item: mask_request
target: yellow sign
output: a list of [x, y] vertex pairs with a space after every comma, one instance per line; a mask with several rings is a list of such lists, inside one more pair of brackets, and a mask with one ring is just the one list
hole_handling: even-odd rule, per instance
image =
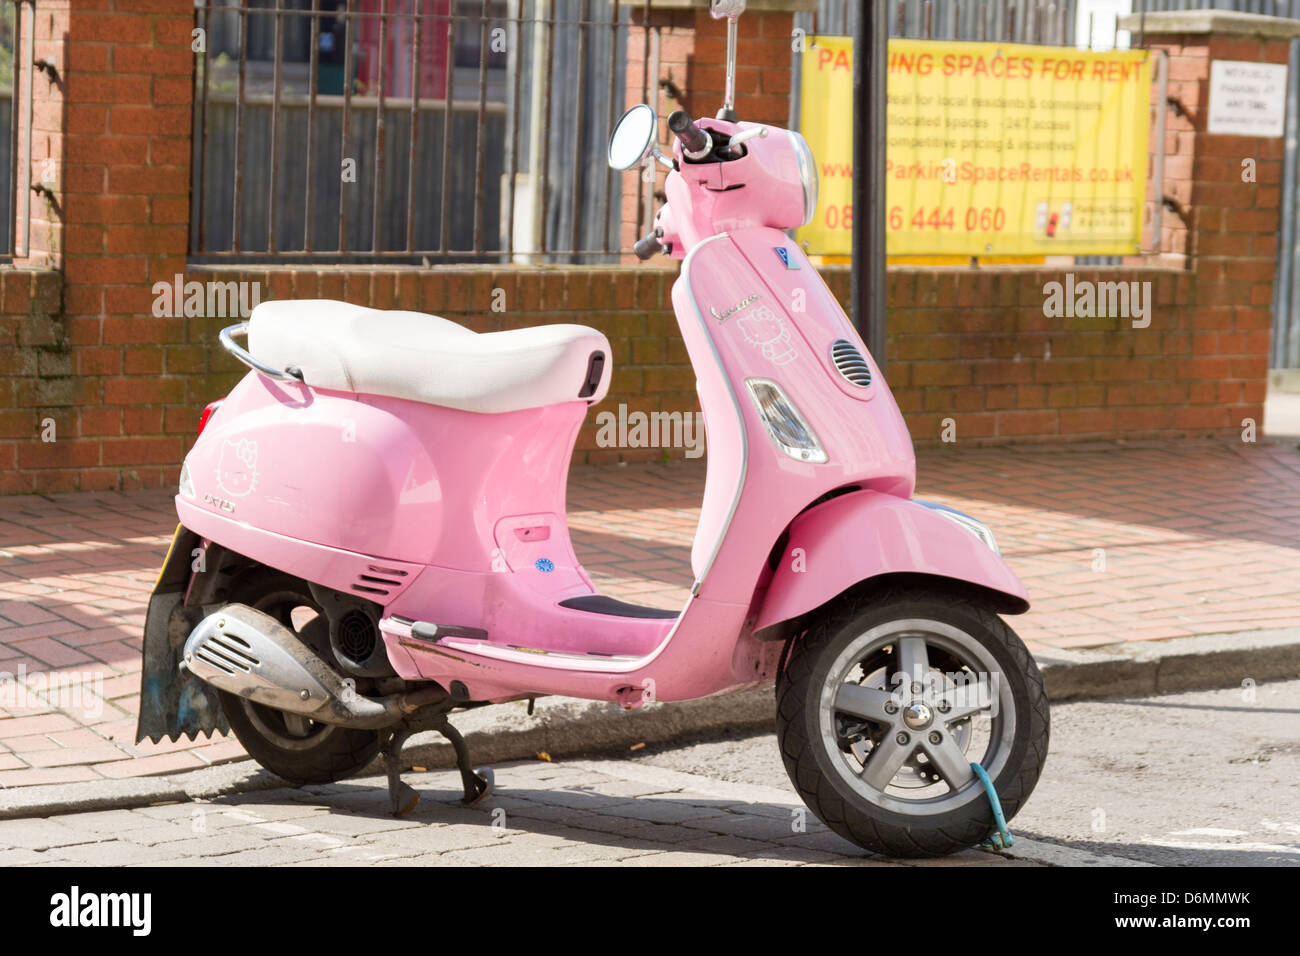
[[[1077, 254], [1131, 254], [1140, 251], [1149, 126], [1150, 70], [1147, 51], [1084, 52], [1069, 48], [989, 43], [890, 40], [889, 55], [885, 201], [887, 252], [891, 255], [941, 254], [971, 256]], [[801, 128], [817, 160], [821, 186], [818, 209], [812, 223], [797, 233], [812, 254], [848, 254], [852, 224], [852, 40], [844, 37], [811, 37], [802, 64]]]

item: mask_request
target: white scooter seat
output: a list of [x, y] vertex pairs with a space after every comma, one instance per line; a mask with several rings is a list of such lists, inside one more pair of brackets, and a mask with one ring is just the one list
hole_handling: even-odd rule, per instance
[[393, 397], [480, 413], [498, 413], [581, 400], [595, 403], [607, 393], [612, 365], [608, 340], [600, 331], [578, 325], [561, 324], [481, 334], [443, 318], [418, 312], [377, 310], [332, 300], [285, 300], [260, 303], [250, 315], [248, 347], [254, 358], [279, 369], [298, 368], [307, 384], [318, 388]]

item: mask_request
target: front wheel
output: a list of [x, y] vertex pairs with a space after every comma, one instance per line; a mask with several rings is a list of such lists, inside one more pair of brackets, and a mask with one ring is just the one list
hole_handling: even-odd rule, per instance
[[813, 812], [831, 829], [862, 848], [893, 857], [943, 856], [978, 844], [995, 829], [989, 800], [970, 764], [979, 762], [992, 780], [1008, 820], [1020, 809], [1038, 780], [1048, 750], [1049, 710], [1041, 674], [1023, 643], [995, 613], [967, 599], [909, 590], [832, 604], [788, 646], [777, 682], [777, 733], [783, 759], [792, 783]]

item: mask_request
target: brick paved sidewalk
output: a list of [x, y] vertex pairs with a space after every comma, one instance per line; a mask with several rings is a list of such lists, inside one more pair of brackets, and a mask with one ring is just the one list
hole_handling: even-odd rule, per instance
[[617, 760], [512, 763], [497, 768], [498, 790], [473, 809], [459, 806], [459, 778], [455, 771], [408, 773], [403, 778], [422, 793], [413, 812], [393, 819], [383, 777], [353, 778], [338, 784], [238, 794], [206, 801], [60, 815], [48, 818], [0, 820], [0, 866], [427, 866], [801, 866], [1033, 866], [1041, 851], [1017, 834], [1015, 858], [972, 849], [938, 860], [892, 860], [864, 853], [824, 827], [799, 801], [793, 790], [728, 782]]
[[[1191, 442], [1137, 447], [1030, 446], [925, 451], [920, 455], [918, 494], [966, 510], [991, 524], [1005, 556], [1030, 589], [1034, 610], [1011, 623], [1033, 648], [1075, 647], [1124, 641], [1293, 626], [1300, 622], [1300, 453], [1293, 442], [1247, 446]], [[150, 491], [0, 498], [0, 670], [24, 679], [0, 683], [0, 787], [172, 772], [239, 756], [242, 752], [234, 739], [134, 746], [141, 634], [147, 598], [176, 520], [169, 492]], [[681, 606], [690, 580], [689, 551], [705, 477], [702, 463], [579, 469], [570, 477], [570, 520], [579, 556], [602, 592], [661, 607]], [[47, 705], [41, 686], [67, 676], [92, 675], [98, 692], [63, 710]]]

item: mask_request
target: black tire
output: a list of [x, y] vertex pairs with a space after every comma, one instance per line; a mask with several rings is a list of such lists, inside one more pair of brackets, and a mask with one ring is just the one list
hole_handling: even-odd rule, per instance
[[[218, 691], [224, 713], [234, 734], [244, 748], [262, 767], [297, 785], [331, 783], [355, 774], [372, 761], [380, 747], [377, 731], [352, 729], [304, 720], [224, 691]], [[242, 603], [272, 615], [324, 655], [330, 654], [323, 616], [307, 624], [300, 632], [290, 617], [295, 607], [311, 607], [320, 613], [305, 582], [284, 573], [258, 569], [233, 589], [230, 603]]]
[[[833, 666], [843, 666], [843, 656], [872, 629], [911, 619], [938, 622], [975, 639], [995, 661], [1013, 701], [1013, 730], [999, 740], [1001, 767], [992, 779], [1006, 819], [1010, 820], [1029, 797], [1040, 775], [1048, 751], [1049, 729], [1048, 703], [1041, 674], [1023, 643], [995, 612], [971, 600], [925, 590], [902, 589], [834, 602], [787, 645], [776, 683], [777, 707], [776, 728], [783, 761], [793, 785], [816, 816], [829, 828], [860, 847], [889, 857], [941, 857], [979, 844], [996, 829], [990, 805], [977, 781], [953, 789], [944, 784], [940, 799], [956, 806], [933, 811], [915, 804], [904, 814], [876, 804], [848, 780], [854, 768], [842, 742], [838, 753], [832, 753], [822, 729], [826, 724], [822, 690]], [[897, 791], [880, 795], [881, 802], [900, 805]], [[836, 708], [831, 707], [831, 722], [841, 719]], [[965, 757], [984, 764], [979, 754], [969, 753]], [[861, 789], [875, 793], [863, 779]], [[877, 730], [882, 738], [893, 731]]]

